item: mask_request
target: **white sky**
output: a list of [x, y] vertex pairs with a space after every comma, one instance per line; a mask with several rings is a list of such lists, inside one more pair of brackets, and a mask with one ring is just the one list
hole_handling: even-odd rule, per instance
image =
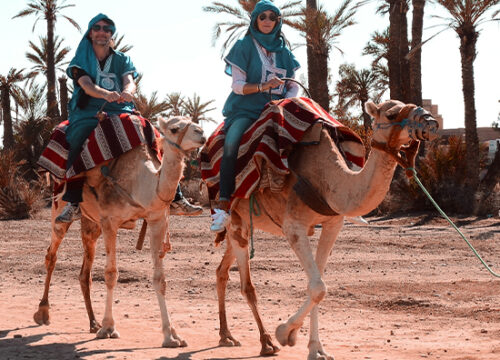
[[[135, 46], [129, 53], [138, 71], [144, 74], [142, 85], [146, 95], [157, 89], [160, 97], [175, 91], [191, 97], [196, 91], [203, 101], [214, 99], [217, 109], [208, 114], [218, 122], [222, 121], [221, 109], [230, 90], [230, 78], [223, 73], [224, 65], [220, 57], [220, 43], [212, 47], [212, 29], [216, 21], [225, 18], [202, 11], [202, 6], [210, 4], [209, 0], [189, 0], [177, 2], [162, 0], [69, 0], [65, 3], [77, 6], [65, 9], [63, 13], [77, 21], [83, 29], [87, 28], [88, 21], [100, 11], [114, 20], [119, 34], [125, 35], [124, 42]], [[460, 64], [459, 41], [454, 31], [448, 30], [424, 46], [422, 66], [423, 80], [423, 96], [439, 106], [439, 111], [443, 117], [445, 128], [464, 127], [463, 104]], [[500, 97], [499, 82], [500, 68], [499, 25], [490, 22], [483, 27], [477, 45], [478, 54], [475, 63], [477, 126], [486, 127], [496, 120], [500, 110], [499, 101]], [[0, 58], [0, 73], [5, 76], [11, 67], [28, 68], [32, 66], [25, 57], [29, 39], [38, 45], [38, 35], [46, 33], [46, 22], [39, 21], [33, 34], [32, 29], [34, 16], [15, 19], [10, 19], [27, 6], [28, 0], [0, 0], [0, 43], [2, 50]], [[331, 54], [330, 65], [334, 82], [338, 79], [337, 65], [346, 62], [355, 63], [359, 67], [368, 66], [372, 58], [361, 55], [361, 51], [375, 30], [382, 31], [388, 24], [388, 18], [375, 14], [374, 4], [360, 10], [356, 18], [358, 24], [346, 30], [339, 41], [339, 47], [345, 52], [342, 57], [337, 51]], [[62, 17], [56, 24], [56, 33], [65, 39], [63, 45], [71, 47], [70, 60], [82, 35]], [[294, 51], [302, 66], [298, 74], [306, 73], [306, 62], [305, 47], [300, 47]], [[340, 4], [341, 0], [320, 1], [331, 13]], [[426, 14], [444, 14], [436, 5], [426, 5]], [[290, 40], [299, 41], [290, 29], [284, 28], [285, 33]], [[425, 30], [424, 38], [434, 33], [435, 29]], [[424, 26], [437, 22], [426, 17]], [[236, 4], [236, 0], [225, 0], [225, 2]], [[207, 132], [213, 127], [207, 125]], [[275, 1], [279, 5], [284, 1]]]

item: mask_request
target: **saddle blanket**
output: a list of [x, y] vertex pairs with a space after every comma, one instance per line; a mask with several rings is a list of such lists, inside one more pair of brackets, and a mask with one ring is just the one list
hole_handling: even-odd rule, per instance
[[107, 160], [115, 158], [141, 144], [147, 144], [157, 155], [161, 161], [160, 151], [156, 139], [161, 136], [158, 130], [146, 119], [140, 116], [127, 113], [112, 115], [100, 122], [83, 145], [82, 150], [68, 170], [65, 169], [69, 151], [69, 145], [66, 140], [65, 132], [69, 124], [67, 120], [59, 124], [53, 132], [47, 146], [41, 155], [37, 163], [56, 177], [62, 179], [68, 179], [80, 173], [91, 169]]
[[[236, 172], [235, 187], [233, 198], [248, 198], [258, 188], [262, 173], [265, 170], [263, 166], [264, 162], [274, 173], [284, 176], [289, 173], [287, 158], [293, 144], [300, 142], [306, 130], [316, 122], [320, 122], [329, 129], [339, 132], [340, 141], [347, 140], [362, 143], [358, 135], [328, 114], [320, 105], [308, 98], [302, 98], [296, 97], [270, 102], [265, 107], [258, 120], [243, 134], [240, 144], [235, 172]], [[201, 175], [207, 186], [210, 200], [218, 200], [220, 164], [222, 158], [225, 134], [222, 123], [216, 129], [200, 152]], [[364, 166], [364, 158], [350, 157], [346, 153], [348, 159], [360, 167]]]

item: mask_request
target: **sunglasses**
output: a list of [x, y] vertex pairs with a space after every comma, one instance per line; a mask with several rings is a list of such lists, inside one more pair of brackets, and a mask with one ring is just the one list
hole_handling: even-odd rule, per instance
[[92, 30], [97, 31], [95, 32], [102, 30], [105, 32], [110, 33], [112, 33], [112, 26], [108, 25], [102, 25], [96, 24], [92, 26]]
[[279, 17], [273, 12], [269, 14], [269, 16], [265, 13], [261, 13], [258, 18], [261, 20], [259, 21], [264, 21], [268, 18], [269, 18], [269, 20], [274, 22], [278, 20]]

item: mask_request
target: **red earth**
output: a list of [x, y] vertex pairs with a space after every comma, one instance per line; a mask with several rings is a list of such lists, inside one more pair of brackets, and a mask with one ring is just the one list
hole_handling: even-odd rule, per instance
[[[50, 326], [37, 326], [32, 318], [42, 294], [45, 276], [44, 257], [49, 242], [50, 210], [44, 209], [35, 219], [19, 221], [1, 221], [0, 346], [1, 359], [244, 359], [260, 359], [259, 334], [251, 313], [239, 290], [239, 278], [236, 267], [231, 272], [227, 297], [228, 319], [233, 335], [242, 343], [242, 347], [218, 347], [218, 321], [215, 273], [225, 247], [215, 248], [209, 230], [209, 210], [201, 216], [192, 218], [172, 216], [170, 229], [173, 250], [165, 256], [165, 269], [168, 283], [167, 303], [178, 334], [189, 343], [185, 348], [163, 349], [158, 306], [152, 285], [152, 268], [147, 239], [143, 251], [136, 251], [135, 244], [139, 230], [120, 230], [118, 238], [118, 266], [120, 273], [114, 300], [114, 319], [122, 338], [98, 340], [90, 332], [78, 278], [82, 257], [78, 223], [74, 223], [60, 247], [50, 293], [51, 321]], [[445, 220], [425, 214], [386, 218], [370, 217], [371, 226], [362, 226], [346, 223], [331, 254], [325, 277], [329, 292], [320, 306], [320, 334], [325, 350], [337, 359], [422, 359], [485, 360], [500, 359], [500, 280], [486, 271], [464, 242]], [[255, 257], [251, 262], [253, 279], [259, 295], [259, 306], [267, 329], [274, 336], [275, 327], [295, 312], [305, 299], [307, 283], [300, 264], [284, 239], [256, 231], [255, 237]], [[485, 219], [469, 218], [454, 219], [479, 252], [496, 271], [500, 272], [500, 218], [494, 217]], [[99, 241], [93, 275], [92, 299], [98, 319], [103, 317], [105, 295], [104, 274], [105, 253], [103, 243]], [[276, 359], [307, 359], [308, 327], [307, 321], [300, 332], [296, 346], [282, 348]], [[319, 235], [318, 230], [310, 240], [315, 245]]]

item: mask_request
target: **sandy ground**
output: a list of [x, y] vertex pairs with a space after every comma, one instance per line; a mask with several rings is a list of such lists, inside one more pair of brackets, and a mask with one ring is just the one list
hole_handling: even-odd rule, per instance
[[[119, 231], [118, 250], [119, 283], [115, 293], [114, 316], [121, 339], [98, 340], [88, 330], [88, 322], [78, 280], [82, 250], [79, 234], [79, 224], [74, 224], [61, 246], [50, 295], [51, 321], [50, 326], [37, 326], [32, 318], [42, 294], [45, 275], [44, 258], [49, 241], [49, 210], [45, 209], [33, 220], [0, 222], [0, 359], [260, 359], [258, 331], [248, 306], [239, 291], [239, 276], [234, 268], [228, 287], [228, 318], [233, 334], [243, 346], [231, 348], [218, 347], [218, 320], [214, 272], [222, 256], [224, 247], [214, 248], [209, 230], [208, 210], [200, 217], [171, 217], [172, 252], [166, 255], [165, 268], [168, 281], [167, 304], [177, 331], [188, 343], [187, 348], [163, 349], [158, 307], [151, 280], [152, 268], [147, 240], [143, 251], [134, 250], [138, 231]], [[463, 241], [442, 219], [426, 220], [425, 214], [412, 217], [370, 218], [372, 226], [362, 226], [346, 223], [337, 241], [325, 274], [329, 292], [320, 307], [320, 333], [325, 349], [337, 359], [436, 359], [475, 360], [500, 359], [500, 281], [485, 270]], [[256, 256], [251, 263], [254, 282], [258, 291], [260, 308], [266, 326], [273, 337], [276, 326], [295, 312], [305, 298], [306, 280], [300, 265], [284, 239], [256, 232]], [[500, 273], [500, 221], [499, 217], [487, 219], [455, 219], [488, 263]], [[94, 266], [92, 296], [97, 318], [101, 320], [104, 310], [105, 287], [103, 277], [105, 256], [103, 245], [100, 240]], [[309, 325], [307, 321], [299, 334], [296, 346], [282, 348], [276, 359], [306, 359]], [[311, 240], [314, 245], [320, 235], [318, 230]]]

